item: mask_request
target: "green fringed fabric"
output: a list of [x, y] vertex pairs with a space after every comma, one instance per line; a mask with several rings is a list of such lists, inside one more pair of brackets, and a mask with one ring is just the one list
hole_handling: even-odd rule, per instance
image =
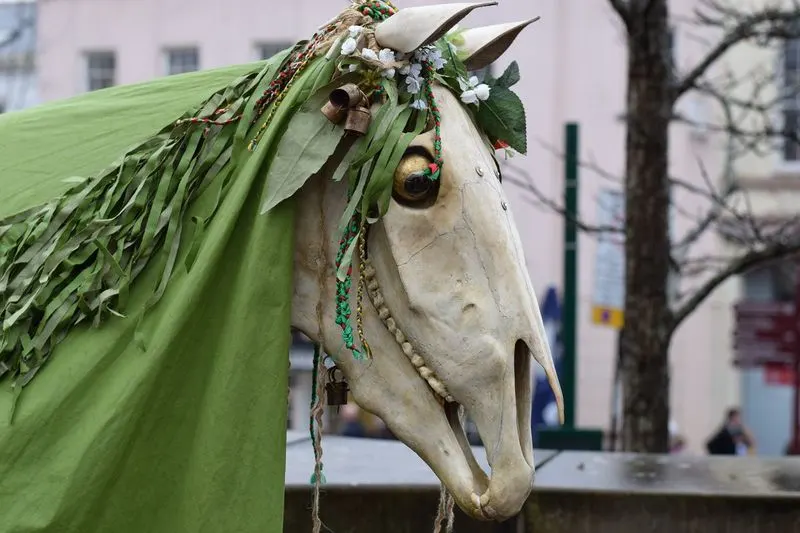
[[[20, 298], [1, 300], [17, 312], [30, 299], [30, 307], [11, 325], [23, 333], [5, 336], [3, 355], [7, 368], [0, 389], [0, 533], [142, 533], [233, 531], [240, 533], [282, 532], [289, 339], [293, 277], [294, 199], [290, 198], [263, 215], [259, 212], [268, 195], [267, 176], [280, 142], [298, 119], [301, 106], [329, 71], [323, 58], [312, 60], [286, 93], [254, 152], [247, 151], [247, 143], [271, 109], [254, 122], [249, 119], [204, 133], [204, 125], [173, 127], [174, 119], [205, 116], [221, 104], [249, 115], [283, 59], [270, 62], [172, 78], [87, 96], [0, 118], [0, 178], [3, 248], [6, 291], [17, 290]], [[114, 117], [99, 116], [98, 109], [110, 109], [131, 122], [115, 126]], [[17, 399], [19, 384], [37, 368], [42, 368]], [[42, 143], [5, 152], [26, 137]], [[90, 176], [64, 188], [63, 175]], [[90, 327], [99, 316], [103, 327]], [[106, 165], [122, 152], [115, 165]]]
[[[0, 220], [0, 305], [2, 309], [2, 328], [0, 332], [0, 379], [9, 374], [19, 386], [26, 386], [49, 357], [53, 348], [73, 327], [87, 320], [96, 326], [109, 315], [123, 316], [129, 287], [160, 249], [169, 251], [148, 307], [161, 299], [176, 263], [178, 249], [190, 229], [195, 243], [184, 262], [190, 269], [204, 230], [226, 194], [233, 175], [230, 171], [232, 155], [246, 143], [256, 97], [272, 80], [288, 55], [289, 49], [209, 96], [203, 103], [123, 155], [118, 162], [95, 176], [71, 178], [76, 184], [56, 199]], [[206, 217], [194, 217], [188, 229], [183, 223], [187, 207], [217, 179], [222, 181], [213, 207]], [[243, 120], [225, 126], [197, 124], [202, 119], [223, 123], [244, 113]]]

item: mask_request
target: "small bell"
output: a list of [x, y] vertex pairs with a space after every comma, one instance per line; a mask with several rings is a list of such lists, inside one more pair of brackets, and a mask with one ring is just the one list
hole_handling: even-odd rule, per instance
[[338, 381], [336, 378], [336, 374], [337, 370], [341, 375], [341, 371], [335, 366], [328, 371], [329, 377], [328, 381], [325, 386], [326, 388], [327, 404], [330, 406], [339, 406], [347, 404], [348, 400], [348, 394], [349, 388], [347, 383], [342, 376]]
[[347, 113], [347, 117], [344, 128], [347, 133], [352, 133], [358, 135], [363, 135], [368, 131], [371, 121], [371, 113], [369, 109], [363, 106], [359, 106], [349, 110]]
[[326, 117], [329, 121], [335, 124], [339, 123], [346, 117], [347, 113], [347, 109], [343, 107], [336, 105], [329, 101], [322, 107], [321, 111]]
[[366, 97], [359, 87], [356, 84], [348, 83], [331, 92], [329, 98], [330, 103], [344, 109], [350, 109], [364, 104]]

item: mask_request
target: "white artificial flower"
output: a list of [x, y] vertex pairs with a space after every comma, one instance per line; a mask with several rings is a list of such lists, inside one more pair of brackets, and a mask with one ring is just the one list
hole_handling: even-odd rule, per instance
[[428, 62], [431, 63], [435, 70], [439, 71], [443, 69], [447, 62], [442, 56], [441, 51], [435, 48], [428, 56]]
[[460, 87], [462, 91], [466, 91], [470, 89], [474, 89], [480, 82], [477, 76], [472, 76], [467, 80], [462, 79], [464, 78], [459, 78], [458, 81]]
[[489, 99], [490, 93], [490, 87], [487, 85], [482, 83], [475, 87], [474, 91], [477, 97], [481, 101], [485, 101]]
[[411, 76], [417, 79], [421, 74], [422, 69], [422, 65], [418, 63], [413, 63], [403, 66], [400, 70], [400, 74]]
[[440, 50], [433, 45], [430, 45], [423, 47], [414, 52], [414, 57], [419, 61], [429, 63], [438, 71], [442, 69], [447, 62], [443, 58]]
[[484, 83], [480, 83], [479, 79], [475, 75], [466, 80], [460, 79], [458, 80], [462, 93], [460, 97], [465, 104], [476, 104], [480, 101], [484, 101], [488, 99], [490, 95], [490, 87]]
[[363, 48], [361, 51], [361, 57], [370, 60], [374, 61], [378, 61], [378, 56], [372, 49], [368, 48]]
[[419, 77], [411, 76], [413, 75], [408, 75], [405, 80], [407, 86], [406, 89], [410, 94], [416, 94], [420, 92], [422, 85], [422, 81]]
[[363, 26], [354, 25], [349, 27], [349, 34], [351, 38], [356, 38], [361, 35], [363, 31]]
[[342, 55], [350, 55], [354, 53], [357, 47], [357, 43], [354, 38], [350, 37], [350, 38], [346, 39], [342, 45], [341, 50]]
[[420, 110], [424, 110], [427, 109], [427, 103], [422, 99], [418, 99], [413, 101], [410, 105], [410, 107], [416, 109]]
[[392, 64], [395, 60], [395, 52], [387, 48], [385, 48], [380, 50], [378, 54], [378, 58], [380, 62], [386, 64]]
[[417, 61], [421, 63], [426, 61], [427, 57], [427, 52], [428, 51], [423, 48], [422, 48], [415, 50], [413, 53], [413, 58]]
[[[379, 50], [378, 56], [378, 60], [383, 64], [388, 66], [394, 63], [395, 59], [395, 52], [387, 48]], [[390, 79], [395, 77], [395, 70], [393, 67], [388, 67], [382, 71], [382, 76]]]
[[478, 103], [478, 98], [474, 89], [469, 89], [461, 93], [460, 98], [462, 102], [468, 105], [470, 104], [474, 104]]

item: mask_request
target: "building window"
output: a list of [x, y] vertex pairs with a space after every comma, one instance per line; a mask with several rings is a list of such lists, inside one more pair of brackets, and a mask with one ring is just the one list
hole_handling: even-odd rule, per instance
[[290, 42], [270, 42], [268, 43], [258, 43], [255, 47], [258, 60], [267, 60], [287, 48], [291, 47], [294, 44]]
[[751, 270], [742, 275], [744, 286], [744, 299], [749, 300], [788, 303], [794, 302], [795, 298], [796, 269], [798, 264], [792, 260], [777, 260]]
[[197, 48], [188, 47], [186, 48], [180, 48], [170, 49], [166, 51], [167, 59], [167, 74], [170, 75], [192, 72], [199, 70], [199, 52]]
[[86, 54], [87, 76], [87, 89], [90, 91], [100, 90], [115, 85], [116, 73], [116, 58], [114, 52], [103, 51], [101, 52], [90, 52]]
[[786, 41], [783, 51], [783, 80], [785, 95], [783, 102], [783, 122], [784, 128], [783, 159], [788, 162], [796, 162], [800, 160], [800, 143], [798, 143], [797, 135], [800, 130], [800, 96], [797, 89], [800, 85], [800, 39], [791, 39]]

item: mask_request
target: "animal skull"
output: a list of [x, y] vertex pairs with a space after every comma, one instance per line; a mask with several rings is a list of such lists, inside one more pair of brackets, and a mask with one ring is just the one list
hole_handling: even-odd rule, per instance
[[[518, 513], [531, 490], [535, 470], [531, 434], [531, 404], [530, 355], [543, 366], [563, 417], [563, 399], [517, 231], [500, 180], [500, 169], [486, 138], [480, 133], [457, 97], [444, 87], [433, 88], [442, 116], [442, 146], [445, 164], [439, 183], [424, 206], [406, 204], [400, 188], [416, 166], [427, 163], [433, 153], [433, 131], [425, 132], [414, 141], [395, 173], [395, 193], [387, 214], [370, 229], [368, 244], [369, 264], [365, 266], [371, 303], [364, 302], [364, 330], [374, 358], [358, 362], [342, 344], [338, 326], [334, 323], [336, 227], [346, 204], [346, 185], [319, 175], [309, 181], [298, 195], [293, 325], [324, 346], [347, 376], [354, 398], [361, 406], [381, 417], [392, 432], [429, 464], [463, 510], [474, 518], [504, 520]], [[382, 47], [409, 51], [444, 34], [471, 10], [487, 4], [454, 4], [403, 9], [377, 27], [375, 35]], [[532, 21], [474, 29], [464, 33], [467, 64], [476, 69], [492, 62], [505, 51], [522, 28]], [[473, 418], [486, 448], [491, 474], [483, 472], [472, 454], [459, 419], [459, 405]]]

